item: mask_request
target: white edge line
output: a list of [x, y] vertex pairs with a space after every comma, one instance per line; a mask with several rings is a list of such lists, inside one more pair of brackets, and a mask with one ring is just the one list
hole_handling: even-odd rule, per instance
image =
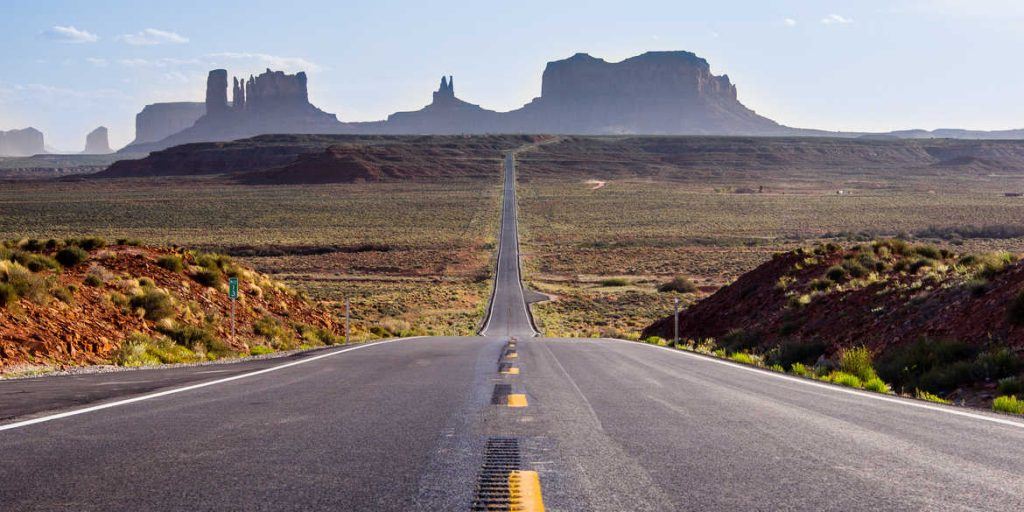
[[986, 421], [1019, 428], [1024, 428], [1024, 423], [1010, 419], [1001, 418], [954, 409], [950, 406], [941, 406], [875, 393], [851, 389], [823, 383], [803, 378], [733, 362], [684, 350], [654, 345], [646, 343], [610, 338], [600, 338], [605, 340], [645, 346], [652, 348], [664, 350], [693, 358], [763, 375], [855, 396], [929, 410]]
[[0, 431], [9, 430], [111, 408], [197, 389], [255, 376], [299, 365], [340, 354], [364, 348], [386, 344], [399, 341], [422, 338], [422, 336], [392, 339], [374, 343], [368, 343], [315, 356], [284, 364], [220, 379], [167, 390], [83, 408], [6, 424], [0, 426]]

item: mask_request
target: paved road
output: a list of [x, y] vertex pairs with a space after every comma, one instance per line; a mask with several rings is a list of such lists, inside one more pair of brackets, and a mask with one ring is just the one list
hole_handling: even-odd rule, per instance
[[[477, 478], [486, 462], [488, 441], [512, 442], [519, 469], [538, 472], [547, 510], [1024, 510], [1024, 423], [1004, 417], [862, 393], [642, 344], [610, 340], [537, 339], [521, 302], [522, 290], [506, 273], [518, 270], [510, 226], [503, 222], [497, 281], [486, 336], [471, 338], [421, 338], [332, 350], [216, 380], [202, 379], [194, 390], [177, 383], [165, 395], [85, 413], [22, 426], [8, 421], [0, 429], [0, 510], [468, 510], [477, 496]], [[514, 219], [514, 188], [506, 181], [505, 219]], [[526, 406], [513, 408], [505, 395], [520, 395]]]
[[506, 155], [504, 162], [504, 187], [498, 257], [493, 295], [485, 324], [480, 334], [485, 336], [534, 336], [536, 332], [527, 307], [521, 282], [517, 218], [517, 207], [515, 186], [515, 155], [511, 152]]

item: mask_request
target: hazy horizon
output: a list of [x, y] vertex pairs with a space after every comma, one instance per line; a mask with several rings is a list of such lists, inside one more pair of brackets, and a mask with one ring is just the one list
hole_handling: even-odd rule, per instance
[[379, 120], [396, 111], [418, 109], [427, 103], [442, 73], [454, 75], [458, 97], [499, 112], [517, 108], [539, 95], [544, 63], [584, 52], [613, 62], [651, 50], [687, 50], [708, 60], [715, 74], [729, 74], [745, 105], [780, 123], [796, 127], [856, 131], [951, 128], [995, 130], [1024, 127], [1024, 70], [1004, 61], [1005, 49], [1024, 43], [1024, 5], [1007, 1], [907, 0], [891, 2], [776, 2], [769, 6], [754, 2], [703, 3], [655, 1], [630, 3], [628, 9], [610, 2], [550, 4], [532, 1], [496, 6], [459, 2], [426, 5], [410, 2], [358, 2], [343, 6], [321, 0], [291, 5], [254, 0], [207, 5], [195, 2], [141, 6], [119, 1], [81, 3], [58, 1], [7, 6], [0, 41], [7, 51], [5, 75], [0, 80], [0, 130], [32, 126], [44, 132], [51, 149], [80, 152], [87, 132], [100, 125], [109, 127], [112, 147], [122, 147], [134, 137], [134, 116], [146, 104], [168, 101], [202, 101], [207, 70], [219, 67], [246, 76], [269, 68], [310, 74], [310, 101], [344, 121]]

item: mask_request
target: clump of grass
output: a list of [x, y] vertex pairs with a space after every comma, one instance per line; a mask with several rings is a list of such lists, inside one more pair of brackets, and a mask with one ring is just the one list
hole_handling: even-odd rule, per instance
[[775, 371], [781, 373], [785, 373], [785, 369], [782, 365], [776, 364], [774, 364], [768, 367], [771, 371]]
[[924, 390], [916, 389], [914, 394], [915, 398], [926, 401], [943, 404], [951, 404], [951, 401], [945, 399], [937, 395]]
[[1024, 401], [1020, 401], [1016, 396], [999, 396], [994, 399], [992, 407], [994, 411], [1020, 415], [1024, 415]]
[[254, 333], [265, 338], [268, 344], [272, 347], [278, 350], [285, 350], [298, 347], [294, 329], [290, 329], [277, 319], [275, 317], [267, 315], [257, 320], [253, 326]]
[[0, 308], [6, 308], [18, 300], [18, 295], [14, 287], [7, 283], [0, 283]]
[[858, 347], [845, 349], [840, 356], [839, 368], [843, 372], [855, 375], [860, 380], [866, 382], [878, 377], [876, 372], [872, 365], [872, 356], [869, 350], [865, 347]]
[[222, 281], [222, 276], [221, 271], [204, 268], [193, 273], [191, 277], [198, 283], [207, 287], [217, 287]]
[[73, 267], [87, 260], [89, 256], [87, 251], [79, 247], [75, 247], [65, 247], [56, 253], [55, 258], [63, 267]]
[[302, 324], [295, 324], [294, 327], [300, 338], [308, 344], [317, 345], [333, 345], [342, 342], [344, 338], [339, 336], [328, 330], [323, 328]]
[[864, 382], [864, 389], [870, 391], [880, 393], [887, 394], [891, 393], [891, 387], [879, 378], [876, 377], [871, 379]]
[[98, 287], [104, 284], [103, 278], [98, 275], [94, 274], [90, 274], [85, 277], [83, 283], [87, 286], [94, 287]]
[[179, 273], [184, 270], [184, 264], [181, 256], [168, 254], [161, 256], [157, 259], [157, 265], [172, 272]]
[[249, 352], [251, 356], [256, 356], [269, 354], [274, 353], [274, 349], [264, 345], [256, 345], [251, 348]]
[[802, 363], [802, 365], [812, 365], [826, 350], [826, 344], [820, 341], [812, 341], [806, 342], [793, 340], [784, 342], [768, 353], [766, 359], [769, 364], [778, 364], [791, 367], [796, 363]]
[[40, 272], [46, 270], [60, 271], [61, 267], [60, 263], [55, 259], [45, 255], [22, 252], [15, 255], [15, 261], [20, 263], [33, 272]]
[[753, 355], [743, 352], [735, 352], [728, 357], [733, 361], [738, 362], [744, 364], [754, 365], [758, 362]]
[[798, 362], [794, 363], [790, 366], [790, 373], [800, 376], [805, 377], [812, 377], [814, 374], [803, 364]]
[[70, 287], [57, 287], [51, 290], [51, 295], [62, 302], [69, 304], [73, 302], [74, 298], [74, 290]]
[[133, 309], [140, 309], [144, 310], [143, 318], [153, 321], [158, 321], [173, 317], [176, 312], [173, 298], [166, 292], [158, 289], [149, 287], [143, 290], [141, 294], [134, 296], [130, 299], [129, 304]]
[[629, 280], [619, 277], [614, 278], [609, 278], [603, 279], [598, 283], [602, 286], [609, 287], [620, 287], [627, 286], [631, 284]]
[[0, 282], [8, 285], [16, 297], [25, 298], [38, 304], [45, 304], [49, 296], [47, 284], [45, 279], [18, 263], [9, 261], [0, 261]]
[[200, 359], [186, 347], [176, 344], [167, 338], [156, 338], [140, 333], [133, 333], [122, 343], [114, 357], [114, 363], [123, 366], [145, 366], [150, 365], [195, 362]]
[[855, 388], [862, 388], [864, 385], [862, 380], [858, 376], [842, 371], [834, 371], [827, 376], [827, 380], [833, 383], [843, 386]]
[[698, 291], [697, 285], [695, 284], [685, 276], [675, 276], [672, 280], [659, 286], [658, 291], [663, 292], [694, 293]]

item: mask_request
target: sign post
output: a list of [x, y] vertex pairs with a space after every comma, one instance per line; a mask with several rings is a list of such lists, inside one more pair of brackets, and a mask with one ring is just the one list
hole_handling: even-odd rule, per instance
[[235, 340], [235, 303], [238, 297], [238, 281], [237, 277], [231, 277], [229, 280], [229, 298], [231, 302], [231, 337], [233, 343]]
[[679, 298], [675, 296], [674, 301], [674, 330], [673, 345], [678, 345], [679, 341]]
[[345, 344], [348, 344], [350, 340], [349, 332], [350, 318], [350, 301], [347, 297], [345, 300]]

